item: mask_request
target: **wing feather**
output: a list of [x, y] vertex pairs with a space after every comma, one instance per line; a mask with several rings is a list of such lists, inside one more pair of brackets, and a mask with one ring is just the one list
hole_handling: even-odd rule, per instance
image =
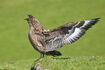
[[64, 25], [55, 29], [51, 30], [46, 34], [48, 35], [45, 35], [46, 41], [46, 49], [45, 47], [46, 52], [56, 50], [56, 49], [61, 47], [66, 44], [71, 44], [77, 40], [82, 36], [83, 36], [88, 29], [98, 21], [98, 18], [97, 18], [95, 19], [94, 19], [82, 21], [77, 22], [73, 23], [64, 24]]

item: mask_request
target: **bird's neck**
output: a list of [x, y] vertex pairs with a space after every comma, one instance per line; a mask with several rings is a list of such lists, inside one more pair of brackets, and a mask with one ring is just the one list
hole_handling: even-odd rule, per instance
[[39, 23], [35, 23], [34, 25], [30, 25], [30, 31], [34, 31], [36, 33], [42, 33], [43, 31], [43, 26]]

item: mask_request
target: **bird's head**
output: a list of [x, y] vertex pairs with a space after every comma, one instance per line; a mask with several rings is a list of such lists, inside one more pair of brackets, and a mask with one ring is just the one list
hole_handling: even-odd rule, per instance
[[32, 15], [26, 14], [28, 17], [28, 18], [23, 19], [27, 21], [29, 25], [33, 25], [37, 23], [39, 23], [39, 21], [34, 17]]

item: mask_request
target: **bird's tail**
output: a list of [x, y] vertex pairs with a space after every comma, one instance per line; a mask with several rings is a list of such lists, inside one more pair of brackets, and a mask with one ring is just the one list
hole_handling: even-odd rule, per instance
[[96, 18], [94, 19], [86, 20], [85, 19], [84, 24], [79, 28], [87, 30], [95, 24], [97, 23], [95, 22], [98, 22], [100, 18]]

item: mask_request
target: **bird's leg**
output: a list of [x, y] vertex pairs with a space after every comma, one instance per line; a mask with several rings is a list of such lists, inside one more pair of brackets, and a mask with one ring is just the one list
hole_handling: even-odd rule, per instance
[[36, 62], [40, 60], [40, 59], [44, 57], [44, 53], [41, 53], [40, 58], [39, 58], [36, 60], [34, 61]]
[[41, 53], [40, 58], [39, 58], [33, 62], [35, 63], [33, 65], [32, 63], [31, 70], [35, 70], [35, 68], [34, 68], [36, 64], [40, 61], [40, 59], [44, 57], [44, 53]]
[[39, 59], [43, 58], [44, 57], [44, 53], [41, 53], [41, 55]]

